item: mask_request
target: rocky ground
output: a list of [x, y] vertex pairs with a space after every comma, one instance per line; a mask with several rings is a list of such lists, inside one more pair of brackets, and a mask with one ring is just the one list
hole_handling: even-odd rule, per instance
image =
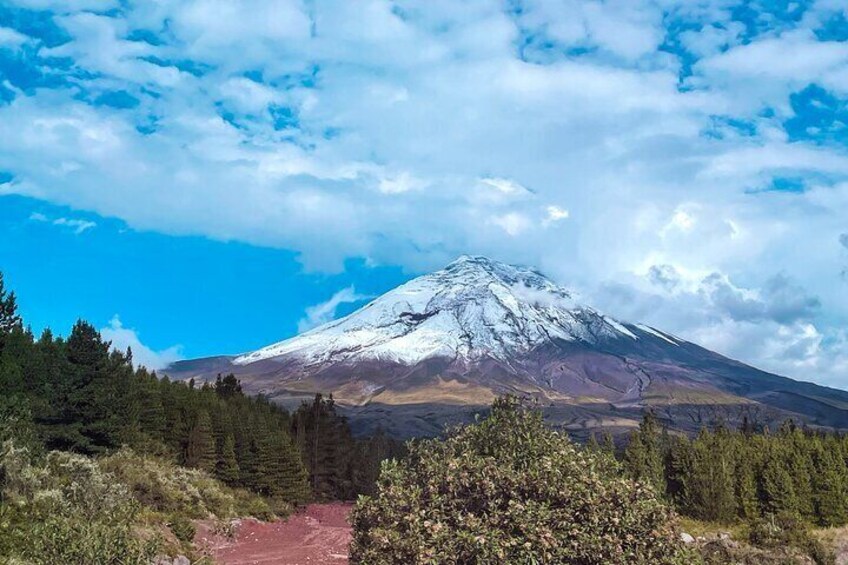
[[265, 523], [250, 519], [237, 522], [228, 534], [215, 530], [212, 524], [201, 524], [198, 528], [196, 544], [218, 564], [233, 565], [343, 565], [347, 563], [348, 547], [351, 538], [350, 529], [347, 519], [352, 506], [344, 503], [311, 504], [286, 520]]

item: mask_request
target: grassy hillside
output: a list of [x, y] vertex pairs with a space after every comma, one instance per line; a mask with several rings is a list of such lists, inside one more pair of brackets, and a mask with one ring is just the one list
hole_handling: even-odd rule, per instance
[[288, 513], [292, 507], [285, 503], [273, 505], [255, 493], [229, 487], [202, 471], [183, 468], [161, 458], [141, 455], [127, 449], [108, 456], [93, 458], [73, 453], [54, 451], [38, 456], [7, 441], [0, 451], [0, 562], [44, 564], [148, 564], [155, 556], [184, 554], [196, 559], [201, 557], [192, 544], [194, 533], [193, 519], [210, 519], [220, 522], [223, 529], [231, 518], [250, 515], [266, 519]]

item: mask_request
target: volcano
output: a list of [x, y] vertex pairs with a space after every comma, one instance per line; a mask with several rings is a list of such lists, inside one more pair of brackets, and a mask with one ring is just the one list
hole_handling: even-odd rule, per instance
[[743, 421], [773, 426], [789, 418], [814, 426], [848, 430], [848, 392], [799, 381], [764, 372], [647, 325], [622, 321], [582, 304], [569, 289], [561, 287], [534, 269], [506, 264], [478, 256], [463, 256], [443, 269], [412, 280], [384, 294], [353, 313], [292, 338], [249, 353], [177, 362], [165, 371], [172, 378], [208, 381], [219, 374], [235, 373], [247, 392], [264, 394], [277, 403], [294, 404], [315, 393], [331, 394], [362, 432], [381, 427], [398, 436], [435, 435], [447, 423], [467, 421], [500, 394], [514, 394], [536, 399], [551, 421], [580, 436], [600, 428], [620, 432], [637, 424], [643, 411], [650, 408], [674, 428], [687, 432], [720, 422], [733, 426]]

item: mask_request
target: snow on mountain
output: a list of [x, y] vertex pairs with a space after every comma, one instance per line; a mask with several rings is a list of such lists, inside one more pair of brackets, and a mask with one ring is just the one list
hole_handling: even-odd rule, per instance
[[637, 332], [641, 329], [676, 345], [672, 338], [649, 328], [630, 326], [577, 303], [570, 291], [557, 285], [534, 269], [509, 265], [478, 256], [463, 256], [443, 269], [414, 279], [390, 291], [346, 317], [326, 324], [298, 336], [238, 357], [232, 362], [242, 365], [283, 357], [300, 359], [307, 364], [369, 359], [396, 362], [412, 365], [434, 356], [473, 361], [486, 357], [506, 361], [554, 339], [594, 344], [611, 339], [639, 340]]

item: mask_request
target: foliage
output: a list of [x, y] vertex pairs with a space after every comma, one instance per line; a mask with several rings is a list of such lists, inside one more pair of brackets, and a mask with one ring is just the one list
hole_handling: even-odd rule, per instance
[[[132, 351], [116, 352], [92, 325], [80, 319], [65, 340], [46, 329], [37, 340], [23, 323], [17, 311], [15, 294], [6, 291], [0, 274], [0, 445], [6, 445], [0, 468], [0, 562], [19, 558], [34, 563], [145, 563], [155, 544], [139, 541], [167, 528], [184, 542], [193, 538], [191, 519], [199, 518], [225, 519], [249, 515], [264, 519], [285, 515], [312, 497], [302, 451], [292, 438], [292, 421], [288, 413], [263, 397], [247, 397], [234, 375], [219, 376], [214, 383], [175, 382], [132, 364]], [[360, 449], [360, 445], [370, 448], [374, 442], [353, 440], [346, 422], [331, 410], [332, 425], [319, 425], [310, 435], [311, 444], [344, 456], [322, 459], [320, 474], [345, 479], [320, 482], [331, 486], [321, 496], [346, 495], [369, 488], [376, 462], [361, 457], [386, 451]], [[326, 464], [344, 466], [327, 470]]]
[[25, 328], [16, 312], [14, 294], [5, 292], [0, 278], [0, 417], [0, 440], [10, 437], [35, 449], [59, 450], [91, 455], [109, 454], [127, 445], [142, 452], [164, 455], [183, 465], [207, 471], [231, 486], [242, 487], [295, 504], [306, 501], [310, 496], [305, 467], [291, 437], [289, 414], [264, 399], [245, 396], [235, 376], [218, 377], [215, 383], [196, 387], [194, 383], [172, 382], [142, 368], [133, 368], [131, 351], [115, 352], [91, 324], [78, 320], [66, 341], [46, 330], [38, 340]]
[[169, 521], [168, 526], [177, 539], [185, 543], [191, 543], [194, 538], [196, 531], [196, 529], [192, 521], [184, 516], [176, 513]]
[[328, 399], [317, 393], [312, 403], [304, 403], [292, 416], [291, 432], [301, 452], [309, 474], [309, 482], [314, 496], [320, 500], [350, 500], [361, 494], [373, 492], [380, 469], [380, 462], [389, 458], [401, 456], [404, 452], [403, 444], [386, 436], [380, 430], [372, 437], [359, 440], [353, 438], [347, 420], [336, 412], [332, 394]]
[[675, 503], [681, 514], [702, 520], [731, 523], [737, 520], [758, 520], [768, 515], [791, 516], [822, 526], [838, 526], [848, 523], [848, 438], [818, 431], [805, 431], [789, 422], [775, 433], [744, 428], [734, 432], [720, 425], [711, 430], [704, 429], [695, 438], [677, 437], [670, 439], [655, 426], [643, 426], [633, 433], [622, 460], [625, 469], [631, 477], [641, 478], [645, 476], [646, 445], [655, 447], [650, 457], [660, 459], [662, 472], [658, 480], [660, 492]]
[[6, 290], [3, 276], [0, 272], [0, 334], [7, 334], [16, 329], [21, 327], [22, 321], [17, 312], [17, 306], [15, 293]]
[[124, 486], [102, 470], [89, 458], [68, 453], [50, 452], [42, 464], [33, 463], [27, 450], [16, 448], [8, 441], [0, 454], [0, 467], [2, 478], [2, 493], [0, 509], [0, 556], [37, 564], [148, 563], [157, 550], [156, 542], [143, 542], [134, 535], [133, 529], [139, 508]]
[[823, 544], [810, 533], [809, 526], [791, 514], [784, 513], [776, 516], [771, 514], [752, 521], [750, 525], [749, 541], [756, 546], [768, 549], [790, 547], [800, 548], [815, 561], [817, 565], [834, 565], [835, 557], [825, 548]]
[[380, 458], [400, 454], [399, 444], [384, 437], [355, 439], [345, 418], [337, 414], [333, 401], [318, 395], [313, 403], [306, 403], [292, 416], [263, 397], [247, 397], [235, 375], [219, 376], [213, 383], [173, 382], [144, 368], [133, 368], [131, 351], [115, 352], [90, 323], [79, 320], [66, 340], [54, 336], [48, 329], [37, 339], [24, 327], [16, 309], [14, 294], [5, 291], [0, 277], [0, 438], [11, 437], [34, 450], [60, 450], [92, 455], [110, 454], [126, 445], [138, 452], [160, 455], [188, 467], [204, 470], [230, 486], [246, 488], [275, 500], [279, 507], [301, 504], [310, 499], [353, 499], [358, 493], [373, 491]]
[[267, 516], [270, 512], [266, 502], [255, 494], [245, 491], [240, 492], [226, 487], [204, 471], [182, 467], [162, 458], [138, 454], [126, 448], [98, 460], [99, 466], [127, 488], [133, 497], [147, 509], [166, 515], [180, 514], [190, 518], [206, 518], [212, 516], [220, 518], [231, 518], [248, 515]]
[[672, 512], [660, 501], [649, 485], [622, 478], [619, 467], [611, 457], [574, 446], [567, 437], [545, 427], [539, 413], [522, 409], [514, 399], [501, 399], [494, 404], [490, 416], [482, 422], [453, 431], [444, 441], [428, 440], [411, 444], [409, 456], [403, 461], [391, 460], [384, 462], [375, 497], [361, 497], [353, 514], [354, 539], [351, 548], [351, 562], [372, 564], [475, 563], [575, 563], [586, 564], [679, 563], [688, 562], [679, 543]]
[[658, 491], [663, 492], [663, 471], [662, 446], [659, 431], [659, 422], [654, 413], [649, 411], [645, 414], [638, 431], [634, 431], [624, 453], [624, 460], [633, 479], [652, 485]]

